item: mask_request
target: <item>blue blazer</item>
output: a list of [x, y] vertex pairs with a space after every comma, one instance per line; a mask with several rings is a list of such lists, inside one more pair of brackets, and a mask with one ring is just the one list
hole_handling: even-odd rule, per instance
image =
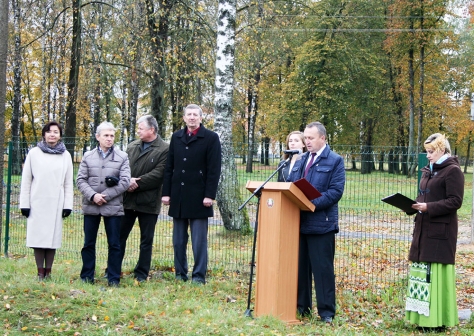
[[[342, 196], [344, 191], [345, 181], [345, 170], [343, 158], [331, 150], [328, 144], [325, 149], [315, 160], [309, 170], [306, 178], [317, 190], [321, 192], [322, 196], [311, 201], [316, 207], [315, 212], [301, 211], [300, 218], [300, 232], [304, 234], [324, 234], [330, 232], [339, 232], [338, 221], [338, 203]], [[307, 152], [303, 154], [302, 159], [296, 162], [291, 171], [288, 181], [294, 182], [303, 177], [307, 161], [310, 153]]]

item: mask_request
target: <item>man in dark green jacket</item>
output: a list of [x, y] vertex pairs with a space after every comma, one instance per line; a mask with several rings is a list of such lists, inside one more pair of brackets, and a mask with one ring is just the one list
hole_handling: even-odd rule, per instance
[[121, 260], [123, 261], [127, 239], [137, 218], [139, 223], [140, 231], [140, 249], [139, 258], [134, 270], [134, 276], [139, 282], [146, 281], [151, 264], [152, 249], [155, 227], [161, 206], [161, 197], [164, 173], [169, 145], [162, 140], [158, 133], [158, 125], [156, 119], [149, 114], [138, 119], [137, 124], [137, 132], [140, 139], [129, 144], [126, 151], [129, 157], [131, 173], [130, 185], [124, 196], [124, 208], [125, 214], [121, 223], [120, 241], [121, 249]]

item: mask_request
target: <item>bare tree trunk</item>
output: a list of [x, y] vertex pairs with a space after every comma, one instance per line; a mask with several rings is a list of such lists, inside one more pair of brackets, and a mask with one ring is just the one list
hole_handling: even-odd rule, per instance
[[[65, 41], [66, 31], [67, 33], [66, 17], [64, 14], [62, 17], [61, 28], [62, 36], [65, 36], [59, 44], [59, 64], [57, 72], [58, 94], [59, 94], [58, 101], [58, 111], [59, 121], [63, 126], [65, 123], [65, 114], [66, 106], [67, 88], [65, 75], [66, 62], [65, 64], [66, 56], [66, 52], [67, 46]], [[66, 0], [62, 0], [63, 8], [67, 7], [66, 6]]]
[[472, 137], [472, 131], [469, 131], [468, 142], [467, 149], [466, 158], [464, 166], [464, 168], [463, 172], [466, 173], [467, 173], [467, 168], [469, 163], [470, 153]]
[[[44, 89], [47, 85], [48, 71], [51, 68], [47, 66], [48, 62], [48, 50], [51, 50], [47, 47], [48, 34], [43, 35], [40, 40], [41, 42], [42, 63], [41, 72], [41, 77], [40, 86]], [[47, 123], [49, 110], [48, 109], [48, 105], [50, 90], [41, 90], [41, 101], [40, 122], [42, 126]], [[47, 27], [47, 20], [45, 15], [41, 21], [43, 30], [46, 31]]]
[[[0, 125], [5, 125], [5, 115], [6, 93], [6, 73], [8, 49], [8, 28], [9, 0], [0, 0]], [[4, 157], [3, 153], [5, 152], [5, 127], [0, 127], [0, 154], [0, 167], [4, 167]], [[3, 172], [0, 176], [0, 205], [3, 205], [3, 195], [4, 183], [3, 176]], [[0, 206], [0, 237], [3, 237], [3, 206]], [[0, 239], [0, 251], [2, 246], [2, 239]]]
[[[421, 146], [423, 133], [423, 126], [424, 104], [424, 80], [425, 58], [425, 46], [424, 48], [425, 42], [422, 38], [420, 48], [420, 62], [419, 91], [419, 95], [418, 118], [418, 131], [417, 138], [416, 149], [415, 153], [418, 155]], [[420, 30], [423, 31], [424, 27], [424, 22], [423, 15], [421, 15], [420, 20], [421, 21], [420, 26]], [[416, 173], [416, 168], [419, 160], [415, 160], [415, 164], [413, 166], [413, 171], [411, 175], [414, 176]], [[424, 13], [424, 11], [421, 12]]]
[[21, 174], [20, 136], [20, 123], [22, 102], [21, 85], [22, 56], [21, 53], [21, 32], [20, 30], [21, 12], [19, 0], [12, 0], [12, 7], [14, 15], [14, 43], [13, 66], [13, 100], [11, 124], [11, 130], [13, 143], [12, 164], [12, 174], [17, 175]]
[[92, 92], [90, 100], [90, 121], [89, 126], [90, 144], [92, 145], [95, 141], [95, 131], [101, 120], [101, 108], [102, 84], [102, 72], [101, 65], [103, 45], [103, 34], [102, 5], [98, 5], [97, 10], [91, 12], [91, 21], [96, 22], [98, 27], [93, 31], [95, 43], [93, 45], [94, 50], [92, 51], [93, 55], [92, 57], [96, 57], [96, 60], [93, 71], [94, 90]]
[[263, 155], [263, 161], [262, 163], [266, 166], [270, 165], [269, 160], [270, 142], [270, 138], [266, 136], [264, 138], [263, 136], [262, 143], [263, 143], [262, 150], [264, 154]]
[[[128, 95], [129, 95], [128, 83], [127, 72], [122, 73], [121, 100], [120, 105], [121, 115], [121, 119], [124, 120], [128, 119], [129, 125], [130, 129], [129, 127], [130, 132], [129, 137], [130, 137], [134, 134], [134, 130], [130, 125], [132, 123], [129, 118], [133, 118], [132, 117], [129, 110], [129, 105], [131, 104], [127, 104]], [[121, 143], [123, 143], [123, 139], [121, 139]], [[128, 118], [127, 117], [128, 114]]]
[[[37, 142], [38, 141], [37, 134], [35, 126], [35, 120], [34, 107], [33, 103], [34, 99], [31, 94], [32, 91], [31, 86], [31, 81], [29, 73], [29, 68], [25, 66], [26, 76], [26, 90], [28, 98], [28, 104], [30, 114], [28, 115], [28, 113], [25, 108], [25, 114], [27, 114], [29, 117], [30, 122], [32, 130], [33, 137], [35, 142]], [[26, 147], [28, 145], [24, 142], [23, 142]]]
[[132, 71], [131, 77], [130, 100], [129, 115], [128, 122], [129, 120], [128, 128], [129, 126], [128, 139], [128, 144], [135, 139], [136, 130], [136, 123], [138, 110], [138, 106], [139, 86], [137, 73], [135, 67]]
[[231, 133], [229, 130], [232, 124], [233, 94], [234, 79], [235, 45], [236, 0], [221, 0], [218, 5], [218, 26], [216, 52], [215, 100], [214, 102], [215, 122], [214, 129], [219, 136], [222, 147], [222, 169], [217, 196], [217, 204], [219, 208], [224, 225], [228, 230], [240, 230], [245, 233], [250, 232], [249, 218], [246, 209], [239, 211], [238, 208], [241, 202], [237, 172], [233, 150]]
[[165, 129], [164, 118], [165, 111], [164, 100], [164, 95], [166, 83], [166, 70], [164, 57], [166, 49], [166, 44], [169, 32], [169, 18], [170, 12], [175, 3], [175, 0], [164, 0], [159, 3], [159, 10], [155, 12], [155, 7], [152, 0], [145, 0], [147, 20], [153, 54], [153, 63], [155, 67], [152, 74], [151, 97], [151, 113], [156, 119], [158, 123], [159, 134], [162, 134]]
[[136, 130], [135, 132], [138, 109], [139, 89], [139, 77], [136, 69], [139, 69], [141, 66], [141, 58], [140, 47], [137, 47], [136, 56], [134, 63], [134, 67], [131, 74], [131, 95], [129, 113], [129, 133], [128, 142], [134, 141]]
[[409, 81], [409, 134], [409, 144], [407, 160], [409, 169], [408, 172], [408, 177], [413, 176], [414, 167], [413, 169], [414, 161], [415, 149], [414, 128], [415, 124], [414, 120], [415, 106], [414, 89], [415, 91], [414, 82], [414, 76], [415, 78], [414, 69], [414, 52], [413, 48], [410, 48], [409, 53], [408, 67]]
[[361, 174], [370, 174], [374, 169], [374, 159], [372, 153], [372, 137], [374, 126], [374, 120], [370, 118], [365, 118], [363, 122], [361, 122], [362, 145], [361, 156]]
[[71, 51], [71, 58], [68, 85], [68, 95], [66, 113], [65, 133], [65, 138], [68, 138], [65, 144], [74, 162], [75, 158], [74, 154], [75, 148], [76, 124], [77, 115], [76, 114], [77, 96], [78, 92], [79, 76], [81, 54], [82, 30], [81, 7], [81, 0], [72, 0], [73, 20], [72, 42]]
[[254, 98], [252, 80], [251, 78], [247, 94], [247, 96], [249, 103], [247, 107], [248, 114], [247, 116], [248, 124], [247, 122], [248, 127], [247, 132], [247, 156], [246, 173], [253, 173], [253, 157], [255, 150], [255, 141], [254, 137], [255, 133], [256, 109], [254, 104], [256, 103]]

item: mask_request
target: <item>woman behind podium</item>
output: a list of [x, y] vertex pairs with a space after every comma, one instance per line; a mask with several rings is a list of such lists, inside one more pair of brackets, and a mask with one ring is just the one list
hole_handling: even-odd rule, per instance
[[[297, 131], [293, 131], [287, 136], [286, 141], [286, 148], [289, 150], [300, 150], [300, 153], [301, 154], [307, 151], [304, 142], [304, 137], [303, 132]], [[284, 166], [278, 173], [278, 182], [286, 182], [291, 169], [296, 161], [300, 159], [299, 153], [292, 156], [291, 161]], [[289, 155], [285, 153], [282, 158], [279, 164], [279, 167], [288, 159]]]
[[422, 168], [422, 175], [419, 186], [419, 193], [415, 203], [412, 207], [418, 211], [414, 220], [415, 224], [409, 256], [411, 262], [407, 297], [406, 302], [406, 319], [410, 322], [416, 324], [422, 329], [441, 329], [459, 324], [456, 299], [455, 278], [455, 260], [458, 226], [457, 210], [462, 206], [464, 187], [464, 176], [461, 170], [457, 157], [452, 156], [449, 143], [445, 136], [438, 132], [429, 136], [424, 143], [429, 163], [426, 167]]

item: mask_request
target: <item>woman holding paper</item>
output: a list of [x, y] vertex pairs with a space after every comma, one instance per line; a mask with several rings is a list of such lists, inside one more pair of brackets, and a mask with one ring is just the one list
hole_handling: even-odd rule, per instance
[[[304, 137], [303, 132], [297, 131], [293, 131], [287, 136], [286, 141], [286, 148], [289, 150], [298, 150], [299, 154], [292, 155], [291, 161], [281, 168], [278, 174], [278, 182], [286, 182], [289, 174], [295, 162], [301, 158], [300, 155], [306, 151], [306, 147], [304, 143]], [[279, 168], [288, 159], [290, 154], [284, 153], [282, 160], [279, 164]]]
[[406, 319], [424, 329], [450, 327], [459, 323], [456, 299], [455, 278], [455, 260], [458, 226], [457, 210], [462, 206], [464, 187], [464, 177], [457, 158], [452, 156], [449, 143], [445, 136], [438, 132], [429, 136], [424, 143], [429, 163], [422, 171], [417, 202], [411, 207], [418, 211], [414, 220], [415, 224], [409, 256], [411, 262], [407, 297], [406, 302]]

